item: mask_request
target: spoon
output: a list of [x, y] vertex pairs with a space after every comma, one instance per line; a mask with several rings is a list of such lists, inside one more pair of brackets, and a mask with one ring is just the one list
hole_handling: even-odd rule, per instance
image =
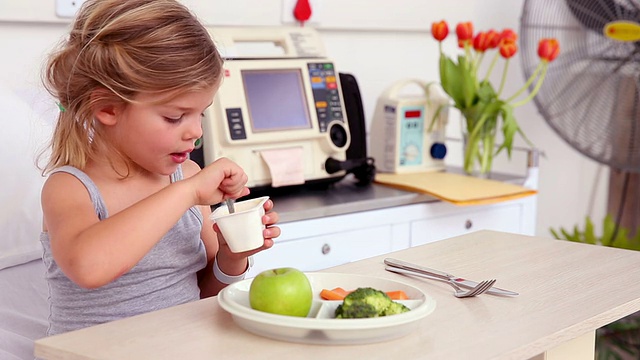
[[235, 213], [235, 203], [234, 199], [226, 199], [225, 201], [226, 205], [228, 208], [229, 214], [231, 214]]

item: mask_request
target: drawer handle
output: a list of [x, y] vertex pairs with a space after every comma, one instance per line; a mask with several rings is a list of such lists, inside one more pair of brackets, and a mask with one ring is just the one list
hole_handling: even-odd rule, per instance
[[473, 225], [472, 221], [469, 218], [467, 221], [466, 219], [465, 225], [465, 229], [470, 229]]
[[322, 250], [322, 254], [326, 255], [327, 254], [331, 251], [331, 248], [329, 244], [324, 244], [322, 247], [321, 252]]

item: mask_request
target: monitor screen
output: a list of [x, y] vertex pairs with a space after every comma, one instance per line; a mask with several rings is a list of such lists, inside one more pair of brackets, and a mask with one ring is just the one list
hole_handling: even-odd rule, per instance
[[245, 70], [241, 71], [253, 132], [261, 132], [294, 129], [307, 129], [311, 127], [309, 108], [303, 87], [301, 69], [283, 69], [281, 70]]

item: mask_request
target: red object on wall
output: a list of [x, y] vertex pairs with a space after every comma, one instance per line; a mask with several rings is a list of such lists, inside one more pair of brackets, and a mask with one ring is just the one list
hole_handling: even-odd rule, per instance
[[293, 11], [293, 14], [296, 20], [297, 20], [303, 25], [305, 21], [306, 21], [311, 17], [312, 11], [309, 1], [310, 0], [297, 0], [296, 4]]

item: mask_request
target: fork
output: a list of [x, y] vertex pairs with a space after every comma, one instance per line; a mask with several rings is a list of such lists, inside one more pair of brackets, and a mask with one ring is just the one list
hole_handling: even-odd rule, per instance
[[454, 283], [450, 281], [447, 281], [448, 284], [452, 286], [455, 290], [454, 296], [458, 298], [463, 298], [476, 296], [481, 294], [485, 292], [491, 288], [496, 281], [495, 278], [491, 280], [486, 280], [481, 282], [473, 288], [468, 290], [464, 290]]
[[452, 281], [438, 278], [434, 277], [411, 271], [406, 269], [398, 268], [392, 266], [388, 266], [385, 268], [387, 271], [394, 272], [399, 274], [408, 275], [413, 275], [418, 276], [425, 277], [445, 282], [454, 288], [455, 290], [454, 296], [461, 298], [471, 297], [476, 296], [482, 294], [487, 291], [493, 286], [496, 281], [495, 279], [489, 280], [485, 280], [479, 283], [474, 287], [470, 289], [466, 290], [461, 289], [459, 286]]

